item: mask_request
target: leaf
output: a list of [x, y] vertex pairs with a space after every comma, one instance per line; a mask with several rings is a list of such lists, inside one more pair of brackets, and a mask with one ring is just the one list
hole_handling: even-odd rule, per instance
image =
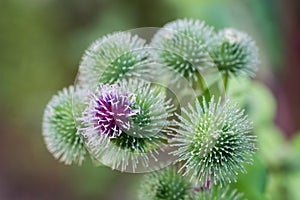
[[245, 108], [250, 117], [254, 122], [256, 127], [261, 126], [269, 125], [273, 120], [275, 115], [276, 105], [275, 100], [272, 94], [267, 87], [260, 83], [256, 81], [244, 79], [237, 78], [235, 79], [229, 79], [228, 95], [234, 99], [235, 99], [237, 103], [241, 106]]
[[255, 156], [253, 165], [249, 165], [246, 167], [247, 173], [248, 174], [240, 174], [238, 177], [237, 182], [233, 184], [234, 189], [236, 187], [239, 192], [243, 192], [244, 193], [244, 197], [251, 200], [253, 199], [257, 200], [261, 200], [266, 198], [265, 193], [266, 184], [267, 180], [267, 168], [258, 156]]
[[281, 165], [282, 162], [284, 158], [288, 155], [290, 151], [288, 145], [283, 136], [283, 133], [277, 128], [273, 125], [272, 127], [271, 125], [267, 127], [261, 127], [255, 128], [255, 130], [254, 131], [258, 138], [257, 147], [258, 145], [258, 153], [263, 160], [264, 163], [270, 166], [275, 167]]

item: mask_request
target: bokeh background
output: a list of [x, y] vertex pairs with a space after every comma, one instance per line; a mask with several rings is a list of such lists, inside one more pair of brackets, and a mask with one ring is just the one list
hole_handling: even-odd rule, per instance
[[173, 19], [190, 17], [203, 20], [219, 29], [226, 27], [234, 27], [247, 32], [255, 39], [259, 47], [262, 61], [256, 78], [259, 84], [251, 87], [250, 97], [257, 109], [256, 117], [258, 126], [255, 131], [260, 135], [259, 146], [261, 151], [255, 161], [255, 167], [249, 168], [249, 175], [242, 177], [236, 187], [245, 192], [248, 199], [300, 199], [300, 193], [297, 188], [300, 184], [300, 138], [297, 133], [300, 127], [300, 2], [295, 0], [152, 0], [121, 0], [0, 0], [0, 170], [0, 200], [43, 200], [78, 199], [132, 200], [136, 194], [140, 176], [113, 171], [105, 167], [95, 167], [89, 160], [82, 166], [65, 166], [57, 162], [46, 149], [41, 133], [41, 126], [43, 111], [51, 96], [64, 87], [73, 84], [83, 52], [94, 40], [108, 33], [142, 27], [160, 27]]

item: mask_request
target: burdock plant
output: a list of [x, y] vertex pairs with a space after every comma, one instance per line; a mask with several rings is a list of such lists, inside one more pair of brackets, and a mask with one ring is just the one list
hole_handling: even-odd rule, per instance
[[[230, 79], [239, 76], [254, 76], [258, 62], [257, 48], [250, 36], [238, 30], [226, 28], [215, 34], [213, 27], [195, 19], [180, 19], [167, 24], [156, 32], [149, 44], [137, 35], [126, 32], [113, 33], [96, 40], [85, 53], [79, 68], [78, 80], [75, 85], [61, 91], [51, 99], [45, 110], [43, 124], [43, 134], [48, 149], [55, 157], [66, 164], [81, 164], [87, 155], [99, 163], [121, 171], [132, 172], [149, 172], [142, 181], [138, 198], [145, 200], [157, 200], [168, 199], [172, 200], [203, 199], [239, 200], [243, 196], [229, 185], [232, 181], [238, 181], [238, 173], [246, 173], [246, 165], [252, 163], [252, 157], [255, 153], [256, 136], [252, 132], [253, 124], [243, 109], [227, 95], [226, 88]], [[149, 76], [154, 74], [164, 78], [167, 71], [174, 82], [184, 78], [196, 92], [194, 98], [188, 99], [189, 103], [187, 107], [174, 106], [172, 103], [177, 94], [180, 99], [182, 92], [172, 94], [169, 89], [157, 83], [151, 83]], [[207, 75], [216, 82], [213, 89], [204, 81]], [[226, 85], [223, 92], [221, 85]], [[160, 63], [160, 69], [155, 65]], [[167, 158], [171, 162], [164, 162]]]

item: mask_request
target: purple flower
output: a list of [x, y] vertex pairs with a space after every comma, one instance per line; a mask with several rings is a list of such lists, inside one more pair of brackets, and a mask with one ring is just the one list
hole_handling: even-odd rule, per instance
[[124, 95], [111, 92], [103, 93], [101, 97], [95, 97], [94, 100], [97, 104], [94, 108], [95, 115], [94, 116], [94, 126], [99, 131], [99, 135], [101, 134], [107, 136], [111, 138], [118, 136], [122, 133], [122, 129], [129, 129], [130, 125], [127, 118], [137, 113], [130, 108], [132, 101], [128, 95]]
[[130, 117], [138, 113], [138, 111], [131, 108], [135, 100], [134, 95], [128, 94], [116, 89], [116, 85], [100, 85], [93, 94], [90, 95], [90, 100], [88, 106], [84, 112], [83, 118], [81, 119], [87, 126], [85, 129], [85, 136], [89, 137], [92, 135], [100, 137], [104, 136], [106, 138], [115, 138], [121, 135], [123, 130], [129, 130], [130, 124], [129, 117]]

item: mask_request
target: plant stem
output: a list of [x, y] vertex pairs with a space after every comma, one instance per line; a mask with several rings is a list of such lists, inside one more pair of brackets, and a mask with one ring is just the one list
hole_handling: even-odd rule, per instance
[[197, 89], [202, 90], [200, 91], [204, 92], [206, 88], [205, 89], [202, 77], [198, 71], [197, 73], [197, 77], [198, 81], [197, 81], [195, 86], [193, 86]]
[[227, 72], [223, 75], [224, 87], [224, 94], [225, 96], [228, 87], [229, 75]]

